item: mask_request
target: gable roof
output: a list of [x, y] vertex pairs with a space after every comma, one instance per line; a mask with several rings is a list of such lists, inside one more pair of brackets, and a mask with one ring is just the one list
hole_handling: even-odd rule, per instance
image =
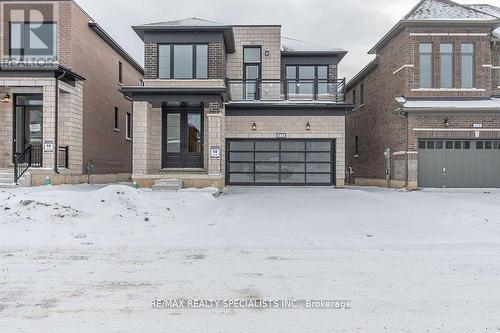
[[396, 35], [404, 27], [416, 27], [420, 26], [429, 27], [447, 27], [470, 26], [471, 24], [488, 27], [492, 29], [500, 26], [500, 16], [493, 15], [493, 12], [500, 9], [496, 7], [488, 5], [482, 5], [482, 10], [479, 9], [478, 5], [462, 5], [450, 0], [421, 0], [417, 5], [394, 26], [368, 53], [374, 54]]
[[459, 4], [450, 0], [423, 0], [418, 3], [416, 7], [405, 16], [403, 20], [495, 20], [497, 17], [468, 6]]
[[498, 18], [500, 18], [500, 7], [492, 6], [494, 5], [484, 4], [468, 4], [464, 6], [466, 6], [490, 15], [492, 15]]

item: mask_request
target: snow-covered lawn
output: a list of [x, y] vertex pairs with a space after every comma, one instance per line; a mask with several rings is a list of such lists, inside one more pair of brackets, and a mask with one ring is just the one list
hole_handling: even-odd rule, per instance
[[[138, 190], [125, 186], [63, 186], [0, 191], [0, 332], [309, 332], [500, 332], [500, 190], [461, 190], [407, 192], [369, 188], [338, 190], [327, 188], [232, 188], [216, 199], [210, 190], [186, 190], [175, 193]], [[234, 309], [167, 310], [151, 308], [151, 299], [343, 299], [353, 301], [351, 310], [270, 309], [264, 310]]]

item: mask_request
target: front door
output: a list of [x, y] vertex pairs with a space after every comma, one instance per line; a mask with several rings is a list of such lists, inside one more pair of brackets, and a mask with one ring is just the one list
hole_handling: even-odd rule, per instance
[[16, 155], [22, 154], [28, 146], [32, 146], [32, 162], [33, 166], [40, 166], [42, 153], [43, 113], [41, 95], [17, 95], [15, 98], [14, 113], [14, 123], [15, 123], [13, 140], [14, 160]]
[[203, 114], [202, 109], [165, 109], [163, 112], [163, 131], [162, 168], [203, 168]]

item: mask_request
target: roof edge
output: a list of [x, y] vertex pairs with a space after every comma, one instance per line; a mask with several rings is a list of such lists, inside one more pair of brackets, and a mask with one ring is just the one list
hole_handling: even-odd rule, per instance
[[363, 79], [373, 71], [378, 65], [378, 59], [377, 57], [370, 62], [362, 69], [347, 83], [346, 87], [346, 91], [349, 90], [354, 87], [357, 83]]
[[91, 29], [100, 37], [116, 52], [121, 56], [138, 71], [144, 76], [144, 68], [126, 51], [101, 27], [98, 23], [90, 21], [88, 24]]

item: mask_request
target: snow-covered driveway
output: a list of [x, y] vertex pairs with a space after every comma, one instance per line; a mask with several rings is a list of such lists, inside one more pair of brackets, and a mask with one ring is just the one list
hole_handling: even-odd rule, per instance
[[[398, 192], [391, 190], [364, 188], [337, 190], [326, 188], [232, 188], [216, 199], [209, 190], [167, 193], [138, 190], [124, 186], [64, 186], [60, 187], [25, 189], [0, 192], [0, 332], [343, 332], [495, 332], [500, 330], [500, 190]], [[353, 301], [351, 310], [250, 310], [238, 309], [168, 310], [151, 309], [151, 299], [344, 299]]]

